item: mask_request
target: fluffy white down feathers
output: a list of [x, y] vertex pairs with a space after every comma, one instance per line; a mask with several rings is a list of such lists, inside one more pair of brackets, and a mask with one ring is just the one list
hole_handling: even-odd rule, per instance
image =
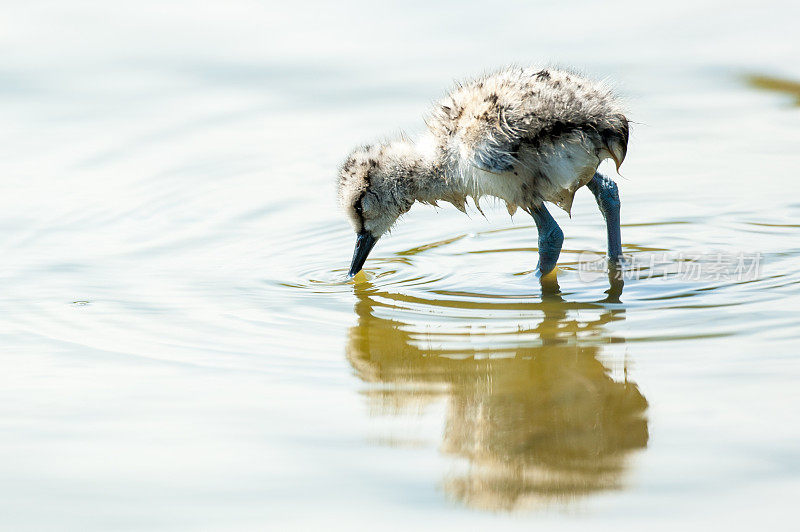
[[519, 207], [529, 210], [548, 200], [569, 212], [575, 191], [590, 180], [602, 160], [610, 158], [619, 166], [625, 158], [628, 139], [628, 122], [618, 102], [605, 84], [588, 80], [574, 73], [553, 69], [512, 68], [460, 84], [434, 106], [426, 120], [428, 131], [415, 141], [403, 138], [378, 145], [368, 145], [355, 149], [341, 167], [339, 177], [339, 201], [357, 232], [366, 231], [378, 238], [416, 201], [433, 204], [439, 201], [449, 202], [463, 210], [468, 196], [477, 201], [485, 194], [505, 200], [511, 214]]

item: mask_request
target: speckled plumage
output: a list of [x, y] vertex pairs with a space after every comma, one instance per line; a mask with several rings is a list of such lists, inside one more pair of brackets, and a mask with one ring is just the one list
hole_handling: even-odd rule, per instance
[[[459, 86], [435, 106], [427, 123], [433, 135], [439, 142], [453, 172], [474, 179], [478, 195], [485, 189], [487, 194], [497, 195], [508, 202], [512, 210], [515, 204], [527, 207], [538, 204], [543, 200], [554, 202], [569, 212], [575, 190], [589, 181], [602, 159], [613, 158], [620, 165], [625, 156], [628, 138], [628, 123], [618, 103], [605, 85], [587, 80], [575, 74], [557, 70], [513, 68], [477, 79]], [[471, 169], [496, 175], [496, 183], [486, 184], [493, 179]]]
[[544, 201], [553, 202], [569, 213], [575, 191], [590, 182], [603, 159], [614, 159], [618, 169], [625, 158], [628, 140], [628, 122], [620, 105], [606, 85], [563, 70], [531, 68], [510, 68], [460, 84], [434, 106], [425, 120], [429, 130], [415, 141], [404, 137], [377, 145], [362, 146], [352, 152], [340, 169], [338, 190], [340, 202], [357, 233], [369, 233], [376, 239], [391, 228], [395, 221], [417, 201], [430, 204], [447, 201], [464, 211], [467, 198], [473, 197], [477, 209], [481, 196], [493, 196], [505, 201], [511, 214], [519, 207], [529, 212], [541, 207]]

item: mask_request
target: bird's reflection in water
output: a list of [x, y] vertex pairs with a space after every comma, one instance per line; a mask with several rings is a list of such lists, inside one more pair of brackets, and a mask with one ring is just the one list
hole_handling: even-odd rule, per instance
[[[628, 454], [647, 445], [646, 400], [624, 370], [622, 379], [613, 380], [612, 371], [597, 359], [606, 343], [623, 341], [603, 330], [609, 322], [624, 319], [624, 310], [597, 303], [568, 303], [554, 293], [534, 303], [487, 303], [421, 299], [383, 291], [365, 282], [356, 287], [358, 324], [350, 330], [347, 355], [357, 375], [370, 385], [366, 394], [373, 412], [386, 415], [412, 412], [444, 396], [448, 404], [442, 446], [443, 453], [467, 459], [467, 468], [444, 479], [443, 485], [449, 496], [470, 506], [497, 511], [529, 507], [621, 486]], [[527, 318], [527, 326], [497, 316]], [[618, 297], [613, 284], [608, 300]]]

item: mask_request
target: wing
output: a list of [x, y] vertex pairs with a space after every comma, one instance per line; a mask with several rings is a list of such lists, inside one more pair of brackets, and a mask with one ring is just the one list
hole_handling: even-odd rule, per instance
[[473, 166], [492, 173], [500, 173], [510, 171], [516, 163], [515, 153], [518, 149], [524, 136], [523, 132], [513, 126], [514, 116], [510, 116], [508, 107], [500, 103], [500, 98], [497, 94], [478, 89], [468, 85], [457, 90], [436, 106], [428, 123], [429, 127], [438, 138], [446, 139], [445, 144], [451, 158], [463, 164]]
[[428, 122], [429, 127], [437, 137], [444, 140], [451, 158], [461, 163], [494, 173], [510, 172], [520, 161], [520, 150], [540, 151], [544, 158], [559, 150], [564, 138], [580, 136], [583, 145], [601, 160], [608, 157], [614, 159], [618, 167], [624, 159], [628, 140], [628, 123], [609, 89], [602, 84], [586, 80], [572, 73], [552, 70], [511, 69], [459, 86], [436, 106]]

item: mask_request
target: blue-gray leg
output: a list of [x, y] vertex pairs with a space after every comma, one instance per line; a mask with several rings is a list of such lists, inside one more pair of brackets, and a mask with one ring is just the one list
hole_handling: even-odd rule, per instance
[[620, 229], [620, 201], [617, 186], [613, 180], [596, 172], [592, 179], [587, 185], [595, 197], [601, 212], [606, 220], [608, 244], [608, 255], [609, 259], [613, 265], [617, 265], [622, 258], [622, 253]]
[[557, 262], [562, 246], [564, 238], [562, 230], [543, 204], [530, 211], [537, 227], [538, 233], [539, 261], [537, 267], [539, 275], [545, 275], [553, 270]]

